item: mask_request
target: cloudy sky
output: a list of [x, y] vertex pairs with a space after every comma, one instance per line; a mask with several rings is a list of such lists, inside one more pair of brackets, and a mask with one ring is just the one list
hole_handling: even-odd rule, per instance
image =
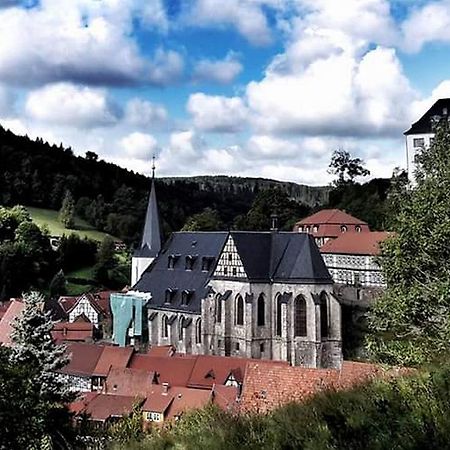
[[222, 174], [266, 177], [317, 185], [330, 181], [326, 171], [333, 149], [343, 148], [364, 159], [373, 176], [390, 176], [395, 166], [405, 167], [404, 130], [439, 97], [450, 96], [450, 0], [6, 0], [0, 0], [0, 124], [17, 132], [72, 147], [78, 155], [92, 150], [104, 159], [143, 173], [149, 173], [152, 153], [158, 156], [158, 175]]

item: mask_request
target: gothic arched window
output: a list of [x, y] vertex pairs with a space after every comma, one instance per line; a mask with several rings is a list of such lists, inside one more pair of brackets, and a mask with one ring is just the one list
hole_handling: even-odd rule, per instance
[[243, 299], [241, 295], [236, 296], [236, 310], [235, 321], [236, 325], [244, 325], [244, 303]]
[[178, 339], [181, 340], [183, 339], [183, 326], [184, 318], [182, 315], [179, 319], [178, 326]]
[[296, 336], [304, 337], [307, 336], [307, 312], [306, 301], [303, 295], [300, 295], [295, 298], [294, 305], [295, 323], [294, 321], [295, 335]]
[[329, 326], [328, 305], [328, 296], [326, 292], [322, 292], [320, 296], [320, 307], [321, 337], [328, 337], [329, 333]]
[[260, 294], [257, 301], [257, 325], [260, 326], [264, 326], [265, 324], [265, 301], [264, 294]]
[[168, 338], [168, 319], [166, 315], [163, 315], [162, 320], [161, 334], [163, 338]]
[[196, 343], [199, 344], [202, 342], [202, 333], [201, 322], [201, 318], [198, 318], [196, 322]]
[[215, 304], [215, 310], [216, 322], [219, 323], [221, 322], [222, 314], [222, 302], [220, 294], [219, 293], [216, 297]]
[[279, 293], [276, 297], [276, 335], [278, 336], [282, 336], [282, 307], [281, 298], [282, 298], [280, 294]]

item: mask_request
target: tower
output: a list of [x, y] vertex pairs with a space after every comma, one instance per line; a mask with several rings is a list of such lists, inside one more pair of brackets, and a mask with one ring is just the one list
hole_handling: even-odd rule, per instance
[[132, 264], [131, 285], [134, 286], [140, 278], [142, 274], [149, 266], [161, 250], [161, 239], [159, 217], [155, 187], [155, 158], [153, 155], [152, 174], [152, 181], [146, 214], [145, 222], [141, 244], [136, 250], [132, 258]]

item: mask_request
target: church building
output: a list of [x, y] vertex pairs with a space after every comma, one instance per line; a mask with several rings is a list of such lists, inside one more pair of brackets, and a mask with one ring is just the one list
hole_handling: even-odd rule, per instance
[[214, 232], [175, 232], [162, 248], [154, 180], [152, 185], [142, 243], [133, 258], [132, 289], [126, 293], [111, 294], [111, 308], [113, 315], [113, 336], [115, 343], [122, 346], [146, 343], [153, 345], [173, 345], [178, 352], [190, 354], [205, 354], [281, 360], [308, 367], [340, 367], [342, 359], [341, 342], [341, 315], [340, 304], [333, 294], [333, 282], [312, 236], [307, 233], [270, 231], [264, 232], [226, 231]]

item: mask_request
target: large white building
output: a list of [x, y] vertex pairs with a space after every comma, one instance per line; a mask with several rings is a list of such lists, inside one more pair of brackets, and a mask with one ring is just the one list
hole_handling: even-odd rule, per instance
[[450, 114], [450, 98], [438, 99], [429, 110], [416, 122], [412, 124], [410, 128], [406, 131], [404, 133], [406, 140], [407, 164], [407, 169], [410, 179], [414, 179], [415, 161], [415, 156], [420, 148], [429, 147], [433, 142], [435, 134], [435, 127], [443, 120], [449, 120]]

